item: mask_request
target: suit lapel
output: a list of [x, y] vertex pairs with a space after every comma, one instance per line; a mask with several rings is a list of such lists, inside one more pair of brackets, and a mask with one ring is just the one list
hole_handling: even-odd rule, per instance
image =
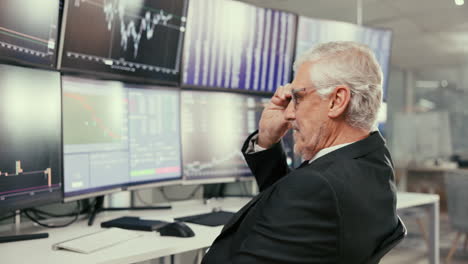
[[255, 205], [258, 200], [262, 197], [267, 190], [264, 191], [260, 193], [256, 196], [248, 203], [236, 213], [224, 227], [221, 233], [224, 233], [233, 226], [241, 219], [243, 218], [243, 217], [253, 205]]
[[[312, 164], [318, 164], [318, 161], [324, 161], [335, 158], [338, 156], [346, 156], [354, 158], [364, 155], [368, 153], [385, 144], [384, 140], [378, 132], [373, 132], [370, 136], [364, 139], [332, 152], [324, 156], [309, 164], [308, 161], [303, 162], [298, 169], [308, 166]], [[282, 180], [279, 180], [271, 186], [256, 196], [248, 203], [236, 213], [224, 227], [221, 233], [216, 240], [217, 240], [230, 229], [235, 226], [236, 223], [242, 219], [252, 206], [254, 206], [265, 193], [270, 192], [276, 184], [277, 184]]]

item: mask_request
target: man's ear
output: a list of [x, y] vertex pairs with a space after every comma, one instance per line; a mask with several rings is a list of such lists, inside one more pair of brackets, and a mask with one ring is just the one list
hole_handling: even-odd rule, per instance
[[329, 100], [329, 105], [328, 116], [333, 119], [333, 118], [337, 118], [343, 115], [344, 115], [348, 105], [351, 98], [351, 93], [350, 89], [346, 86], [337, 86], [331, 94], [330, 93]]

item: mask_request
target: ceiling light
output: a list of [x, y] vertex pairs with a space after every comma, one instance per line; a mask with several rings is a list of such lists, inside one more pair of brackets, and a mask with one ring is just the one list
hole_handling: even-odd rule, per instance
[[464, 5], [464, 0], [455, 0], [455, 4], [458, 6], [460, 6]]

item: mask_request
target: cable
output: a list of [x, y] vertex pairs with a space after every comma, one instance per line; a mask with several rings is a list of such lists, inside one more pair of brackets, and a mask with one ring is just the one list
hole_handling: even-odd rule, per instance
[[12, 213], [14, 214], [4, 217], [0, 218], [0, 222], [6, 220], [10, 218], [12, 218], [16, 216], [16, 213]]
[[[36, 208], [32, 208], [28, 209], [37, 217], [41, 219], [38, 220], [45, 219], [48, 217], [53, 217], [57, 218], [62, 217], [70, 217], [75, 216], [76, 212], [74, 212], [63, 214], [57, 214], [49, 212], [44, 211]], [[89, 203], [86, 207], [83, 207], [79, 213], [79, 214], [83, 214], [87, 212], [91, 206]], [[83, 202], [79, 200], [78, 199], [77, 203]]]
[[165, 199], [170, 202], [173, 201], [182, 201], [192, 199], [195, 195], [198, 190], [202, 187], [202, 185], [198, 185], [186, 198], [169, 198], [164, 189], [164, 187], [160, 187], [159, 189], [164, 198]]
[[34, 213], [35, 212], [31, 209], [27, 209], [23, 211], [28, 218], [35, 223], [43, 227], [50, 228], [57, 228], [66, 227], [76, 222], [81, 212], [81, 206], [78, 200], [77, 205], [77, 209], [73, 219], [71, 221], [64, 224], [58, 225], [51, 224], [47, 224], [40, 222], [40, 221], [29, 214], [29, 210], [30, 211]]
[[43, 220], [47, 219], [47, 217], [43, 215], [38, 212], [34, 211], [31, 210], [31, 211], [35, 216], [38, 220]]

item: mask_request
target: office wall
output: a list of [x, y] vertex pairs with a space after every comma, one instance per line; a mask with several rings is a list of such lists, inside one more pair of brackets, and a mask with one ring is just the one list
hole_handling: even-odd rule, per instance
[[[432, 69], [420, 70], [415, 73], [415, 79], [437, 81], [448, 80], [447, 86], [433, 89], [415, 87], [415, 103], [416, 109], [423, 111], [447, 111], [450, 116], [450, 128], [452, 139], [452, 146], [454, 154], [460, 154], [468, 158], [468, 142], [465, 137], [468, 133], [468, 107], [465, 106], [468, 104], [468, 66], [462, 66], [458, 67], [443, 67], [436, 69]], [[423, 108], [426, 104], [426, 109]]]
[[391, 67], [388, 82], [387, 107], [387, 121], [384, 133], [387, 139], [387, 143], [391, 149], [397, 146], [396, 140], [393, 136], [394, 118], [397, 112], [405, 112], [406, 90], [406, 86], [405, 71], [395, 67]]
[[463, 65], [455, 67], [441, 67], [429, 69], [422, 69], [415, 71], [415, 75], [418, 79], [423, 80], [447, 80], [451, 86], [455, 86], [459, 89], [468, 90], [468, 65], [462, 66]]

